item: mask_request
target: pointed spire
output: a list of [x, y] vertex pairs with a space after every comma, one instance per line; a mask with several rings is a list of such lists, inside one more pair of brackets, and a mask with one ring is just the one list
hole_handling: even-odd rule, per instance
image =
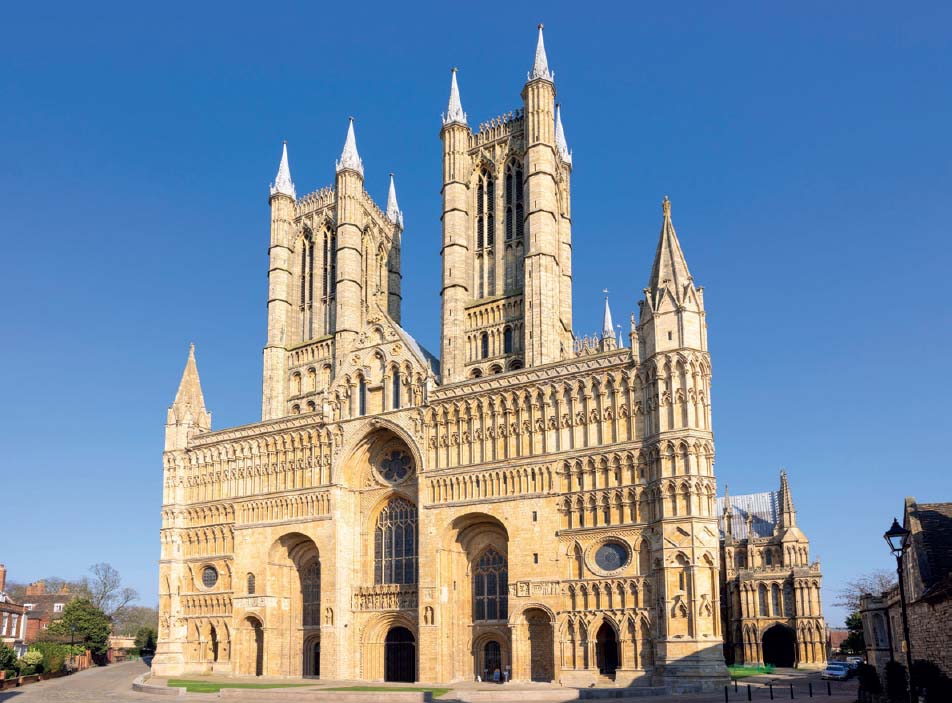
[[395, 190], [394, 179], [394, 174], [390, 172], [390, 181], [387, 201], [386, 214], [388, 218], [402, 229], [403, 227], [403, 215], [398, 206]]
[[560, 114], [560, 105], [557, 103], [555, 116], [556, 144], [558, 152], [563, 162], [570, 165], [572, 164], [572, 155], [567, 145]]
[[190, 344], [189, 354], [185, 368], [172, 406], [170, 415], [174, 415], [175, 421], [180, 422], [189, 416], [196, 425], [205, 429], [209, 429], [211, 420], [210, 415], [206, 410], [195, 358], [195, 344]]
[[603, 292], [605, 295], [604, 304], [603, 323], [602, 334], [603, 338], [615, 338], [615, 333], [614, 326], [611, 314], [608, 298], [608, 289], [604, 289]]
[[787, 476], [785, 469], [781, 469], [780, 476], [781, 484], [778, 499], [780, 504], [781, 518], [781, 526], [788, 528], [796, 526], [796, 511], [793, 503], [792, 496], [789, 486]]
[[617, 325], [617, 346], [619, 349], [624, 348], [624, 342], [621, 329], [621, 325]]
[[671, 219], [671, 203], [666, 195], [663, 201], [663, 223], [653, 265], [648, 288], [652, 293], [666, 286], [670, 286], [679, 297], [684, 286], [693, 280], [688, 268]]
[[534, 62], [532, 70], [528, 75], [528, 80], [542, 79], [552, 82], [554, 81], [554, 73], [549, 71], [543, 37], [543, 24], [538, 24], [538, 38]]
[[270, 191], [271, 197], [279, 193], [290, 197], [296, 200], [296, 194], [294, 185], [291, 178], [288, 162], [287, 146], [287, 142], [284, 140], [282, 155], [276, 177], [274, 182], [270, 187]]
[[447, 111], [442, 117], [442, 121], [444, 126], [454, 123], [458, 123], [463, 125], [467, 125], [467, 118], [466, 114], [463, 110], [461, 103], [459, 90], [457, 82], [457, 68], [452, 68], [451, 88]]
[[354, 128], [354, 118], [350, 116], [346, 140], [341, 155], [340, 160], [336, 162], [336, 169], [338, 173], [346, 169], [354, 170], [362, 176], [364, 175], [363, 164], [357, 150]]
[[727, 483], [725, 483], [724, 506], [724, 514], [732, 514], [732, 506], [730, 500], [729, 489]]

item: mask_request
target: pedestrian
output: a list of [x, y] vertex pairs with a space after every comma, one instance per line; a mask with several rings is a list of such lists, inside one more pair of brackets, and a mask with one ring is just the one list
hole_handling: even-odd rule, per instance
[[493, 673], [493, 679], [494, 683], [500, 683], [500, 681], [501, 673], [499, 668], [496, 668]]

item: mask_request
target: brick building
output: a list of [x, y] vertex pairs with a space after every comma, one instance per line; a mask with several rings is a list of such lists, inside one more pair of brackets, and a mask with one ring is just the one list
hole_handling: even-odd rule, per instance
[[[952, 554], [952, 503], [918, 503], [910, 497], [905, 500], [903, 526], [910, 531], [909, 546], [903, 560], [903, 580], [906, 593], [910, 640], [913, 660], [927, 660], [938, 666], [946, 676], [952, 677]], [[868, 662], [883, 674], [886, 663], [893, 659], [905, 665], [906, 657], [903, 636], [898, 585], [885, 592], [865, 595], [861, 600], [861, 611]]]
[[60, 618], [66, 605], [76, 597], [65, 584], [55, 592], [47, 592], [45, 583], [41, 580], [30, 584], [27, 588], [23, 604], [29, 615], [28, 624], [25, 636], [25, 642], [31, 643], [42, 639], [45, 631], [53, 621]]
[[25, 639], [28, 621], [27, 610], [23, 605], [15, 603], [6, 592], [6, 566], [0, 563], [0, 642], [14, 648], [20, 655], [25, 649]]

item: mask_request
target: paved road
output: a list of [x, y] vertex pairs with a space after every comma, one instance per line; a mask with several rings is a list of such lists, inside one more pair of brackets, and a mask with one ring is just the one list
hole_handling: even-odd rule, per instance
[[[9, 703], [92, 703], [136, 701], [149, 700], [158, 703], [166, 698], [151, 695], [134, 693], [131, 689], [132, 679], [147, 671], [147, 666], [139, 660], [114, 664], [104, 667], [96, 667], [65, 677], [39, 682], [0, 692], [0, 702]], [[171, 697], [169, 701], [177, 700]]]

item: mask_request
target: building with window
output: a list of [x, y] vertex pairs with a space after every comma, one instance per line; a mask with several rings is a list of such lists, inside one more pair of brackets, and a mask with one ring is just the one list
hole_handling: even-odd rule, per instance
[[378, 207], [369, 194], [352, 119], [331, 186], [297, 197], [285, 146], [270, 194], [269, 290], [260, 423], [212, 431], [192, 348], [167, 420], [161, 538], [159, 644], [152, 671], [164, 676], [201, 672], [395, 681], [455, 681], [510, 671], [512, 680], [663, 687], [681, 691], [711, 689], [727, 681], [720, 622], [719, 555], [710, 399], [711, 375], [703, 294], [688, 269], [665, 197], [659, 235], [645, 238], [645, 297], [621, 345], [606, 304], [601, 337], [578, 339], [572, 329], [572, 164], [540, 29], [520, 107], [470, 128], [454, 70], [442, 126], [442, 327], [439, 362], [401, 327], [401, 241], [406, 234], [391, 175], [386, 207]]
[[61, 618], [66, 605], [76, 597], [65, 584], [53, 592], [47, 590], [45, 582], [41, 580], [27, 585], [24, 605], [30, 615], [26, 632], [26, 642], [31, 643], [43, 639], [46, 630], [53, 621]]
[[15, 603], [6, 591], [6, 568], [4, 564], [0, 564], [0, 642], [15, 649], [20, 656], [27, 650], [25, 644], [28, 621], [28, 610], [24, 605]]
[[779, 491], [746, 495], [730, 496], [726, 490], [724, 497], [718, 499], [718, 512], [721, 516], [721, 586], [726, 660], [730, 663], [754, 665], [769, 664], [780, 667], [820, 668], [826, 664], [827, 638], [820, 597], [822, 576], [819, 561], [810, 562], [809, 541], [797, 524], [797, 518], [786, 472], [781, 470]]

